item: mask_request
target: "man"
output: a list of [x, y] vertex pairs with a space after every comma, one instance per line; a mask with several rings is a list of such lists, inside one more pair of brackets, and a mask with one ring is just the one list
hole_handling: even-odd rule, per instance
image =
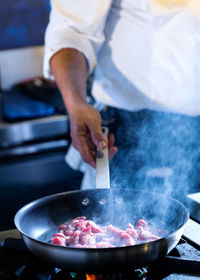
[[[138, 187], [145, 184], [149, 168], [154, 167], [169, 168], [176, 176], [171, 181], [163, 184], [170, 185], [169, 190], [173, 189], [173, 185], [182, 178], [182, 188], [189, 186], [188, 179], [189, 173], [197, 161], [197, 154], [196, 129], [198, 118], [192, 117], [200, 114], [200, 62], [200, 0], [194, 0], [75, 0], [51, 0], [52, 9], [50, 20], [46, 33], [45, 42], [45, 53], [44, 72], [46, 77], [54, 77], [60, 89], [69, 115], [70, 121], [72, 144], [80, 153], [84, 161], [95, 168], [95, 155], [96, 147], [104, 149], [106, 144], [101, 128], [102, 120], [99, 112], [86, 102], [86, 83], [88, 75], [94, 72], [94, 80], [92, 86], [92, 94], [96, 101], [113, 108], [118, 108], [117, 115], [121, 124], [115, 133], [118, 143], [119, 151], [112, 161], [110, 169], [120, 171], [122, 176], [116, 181], [127, 187], [128, 178], [123, 184], [120, 178], [125, 178], [127, 173], [133, 175], [131, 181]], [[110, 159], [116, 154], [117, 148], [114, 144], [114, 135], [110, 133], [108, 142]], [[193, 146], [189, 167], [187, 163], [189, 153], [191, 156], [190, 146]], [[187, 168], [187, 176], [179, 175], [184, 173], [184, 167]], [[177, 166], [177, 161], [181, 161], [184, 166]], [[161, 142], [166, 136], [169, 141]], [[178, 135], [174, 136], [174, 131], [178, 131]], [[183, 123], [186, 124], [186, 128], [182, 129]], [[111, 178], [117, 175], [113, 172]]]

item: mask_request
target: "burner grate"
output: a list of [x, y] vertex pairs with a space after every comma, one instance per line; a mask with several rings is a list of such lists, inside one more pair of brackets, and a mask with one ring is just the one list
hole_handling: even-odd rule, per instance
[[[200, 279], [200, 251], [192, 246], [182, 239], [181, 241], [171, 253], [169, 257], [161, 259], [157, 262], [144, 268], [128, 270], [124, 273], [119, 273], [103, 274], [97, 277], [89, 278], [90, 277], [83, 273], [70, 273], [57, 268], [56, 269], [38, 259], [29, 252], [22, 239], [5, 239], [0, 245], [0, 280], [16, 280], [14, 279], [22, 280], [95, 280], [142, 280], [154, 280], [158, 279], [160, 280], [181, 279], [185, 280], [194, 279]], [[188, 271], [188, 262], [183, 267], [182, 260], [178, 263], [176, 259], [173, 265], [171, 261], [174, 257], [189, 258], [195, 260], [190, 263], [190, 272], [192, 276], [184, 275], [186, 266]], [[178, 273], [180, 274], [173, 274]]]
[[81, 273], [67, 272], [63, 270], [59, 269], [56, 268], [50, 278], [50, 280], [141, 280], [146, 279], [146, 276], [148, 272], [146, 268], [137, 269], [124, 273], [112, 273], [97, 275], [92, 275]]

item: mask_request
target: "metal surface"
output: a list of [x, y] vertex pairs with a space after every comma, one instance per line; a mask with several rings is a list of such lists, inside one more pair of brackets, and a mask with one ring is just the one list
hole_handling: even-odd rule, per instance
[[184, 232], [183, 233], [184, 237], [185, 237], [189, 240], [191, 241], [189, 242], [195, 244], [200, 247], [200, 224], [196, 222], [191, 219], [189, 219], [184, 228]]
[[65, 140], [56, 140], [54, 141], [50, 141], [32, 144], [30, 145], [25, 145], [12, 148], [4, 149], [0, 150], [0, 158], [3, 157], [19, 156], [31, 154], [38, 153], [46, 151], [56, 150], [61, 149], [65, 149], [68, 147], [69, 143], [69, 141]]
[[[3, 119], [3, 102], [2, 93], [0, 90], [0, 123]], [[0, 70], [0, 89], [1, 87], [1, 68]]]
[[[110, 187], [110, 181], [109, 166], [108, 151], [108, 147], [107, 147], [103, 150], [97, 150], [96, 163], [96, 189], [105, 188], [109, 189]], [[108, 128], [104, 127], [103, 128], [103, 133], [106, 140], [107, 141], [109, 131]]]
[[[15, 217], [15, 225], [22, 234], [24, 240], [27, 246], [34, 254], [57, 267], [65, 268], [69, 271], [93, 273], [97, 273], [121, 271], [130, 267], [145, 265], [151, 263], [169, 252], [176, 246], [182, 235], [184, 226], [188, 220], [189, 214], [187, 209], [184, 205], [177, 201], [158, 194], [134, 190], [104, 189], [96, 190], [90, 190], [76, 191], [63, 193], [43, 198], [29, 204], [19, 210]], [[152, 242], [139, 244], [132, 246], [112, 248], [108, 248], [88, 249], [63, 247], [54, 245], [49, 242], [53, 233], [57, 232], [58, 226], [76, 217], [83, 215], [99, 224], [106, 224], [111, 223], [116, 226], [122, 227], [129, 222], [135, 223], [138, 218], [143, 218], [149, 221], [159, 229], [163, 229], [166, 233], [164, 237], [158, 240]]]
[[55, 115], [55, 116], [40, 118], [14, 123], [0, 122], [0, 147], [7, 147], [13, 145], [17, 145], [27, 141], [31, 141], [35, 140], [48, 138], [62, 135], [66, 135], [69, 131], [68, 125], [68, 116], [64, 115]]
[[190, 205], [190, 209], [191, 217], [193, 218], [199, 222], [200, 222], [200, 192], [196, 192], [198, 193], [189, 194], [188, 196], [188, 200]]

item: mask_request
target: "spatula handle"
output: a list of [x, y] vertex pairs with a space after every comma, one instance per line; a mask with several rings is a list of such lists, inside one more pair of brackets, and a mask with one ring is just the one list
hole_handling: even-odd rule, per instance
[[[102, 188], [106, 188], [106, 189], [110, 188], [110, 177], [109, 166], [108, 147], [107, 147], [103, 150], [97, 150], [96, 161], [96, 188], [98, 189]], [[106, 140], [107, 142], [108, 140], [109, 129], [106, 127], [102, 127], [102, 131]]]

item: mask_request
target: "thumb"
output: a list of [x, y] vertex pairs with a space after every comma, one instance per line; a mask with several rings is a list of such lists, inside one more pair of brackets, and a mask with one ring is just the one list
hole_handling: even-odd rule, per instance
[[90, 131], [92, 139], [97, 148], [101, 150], [105, 149], [107, 146], [107, 142], [102, 131], [101, 125], [99, 125], [94, 127], [90, 127]]

